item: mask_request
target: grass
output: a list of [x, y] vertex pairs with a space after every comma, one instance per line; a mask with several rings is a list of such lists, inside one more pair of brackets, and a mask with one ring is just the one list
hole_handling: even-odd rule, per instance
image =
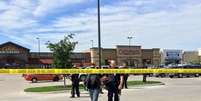
[[[66, 89], [63, 85], [58, 85], [56, 86], [51, 86], [37, 87], [27, 88], [23, 91], [28, 92], [47, 92], [62, 91], [66, 91], [67, 89], [67, 91], [71, 90], [71, 85], [67, 85]], [[145, 82], [139, 81], [128, 81], [128, 86], [137, 86], [151, 84], [160, 84], [163, 82], [157, 81], [149, 81]], [[80, 84], [80, 89], [83, 90], [84, 89], [84, 85], [82, 84]]]
[[[66, 89], [63, 85], [58, 85], [56, 86], [49, 86], [37, 87], [27, 88], [23, 91], [28, 92], [46, 92], [59, 91], [71, 90], [71, 85], [67, 85]], [[79, 89], [84, 89], [84, 85], [82, 84], [81, 83], [79, 87], [81, 88]]]
[[140, 85], [153, 84], [161, 84], [163, 82], [157, 81], [149, 81], [145, 82], [139, 81], [128, 81], [127, 85], [128, 83], [128, 86], [136, 86]]

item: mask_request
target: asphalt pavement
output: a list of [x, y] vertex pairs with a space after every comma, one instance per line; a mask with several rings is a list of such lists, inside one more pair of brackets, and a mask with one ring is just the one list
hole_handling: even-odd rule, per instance
[[[166, 85], [152, 86], [145, 86], [131, 87], [128, 89], [123, 89], [121, 97], [121, 101], [201, 101], [201, 78], [172, 78], [174, 79], [166, 78], [160, 78], [150, 77], [152, 78], [148, 78], [148, 80], [154, 80], [163, 82]], [[0, 101], [90, 101], [89, 94], [85, 91], [81, 92], [81, 97], [79, 98], [69, 98], [70, 96], [70, 92], [64, 92], [44, 93], [28, 93], [24, 92], [24, 89], [30, 87], [44, 86], [53, 85], [60, 85], [64, 83], [62, 82], [46, 82], [32, 83], [24, 80], [21, 76], [22, 75], [0, 75]], [[99, 95], [99, 101], [107, 101], [107, 92], [105, 89], [104, 94]], [[128, 79], [131, 80], [142, 80], [142, 76], [132, 76]], [[69, 80], [68, 83], [70, 84]]]

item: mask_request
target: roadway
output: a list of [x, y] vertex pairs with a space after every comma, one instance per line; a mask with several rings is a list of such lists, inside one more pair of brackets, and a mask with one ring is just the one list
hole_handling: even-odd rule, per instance
[[[141, 86], [128, 89], [123, 89], [121, 97], [121, 101], [173, 101], [201, 101], [201, 78], [172, 78], [174, 79], [166, 78], [158, 78], [150, 77], [152, 78], [148, 78], [148, 80], [154, 80], [161, 81], [166, 84], [165, 85], [155, 86], [144, 86], [146, 87]], [[23, 91], [25, 88], [30, 87], [42, 86], [53, 85], [63, 84], [63, 82], [49, 82], [31, 83], [27, 81], [26, 81], [19, 75], [0, 75], [0, 101], [89, 101], [89, 97], [87, 92], [81, 92], [81, 97], [79, 98], [69, 98], [70, 94], [69, 92], [64, 92], [44, 93], [27, 93]], [[99, 100], [100, 101], [107, 101], [107, 93], [108, 92], [104, 91], [105, 93], [100, 95]], [[133, 76], [128, 80], [133, 80], [142, 79], [142, 77], [140, 76]]]

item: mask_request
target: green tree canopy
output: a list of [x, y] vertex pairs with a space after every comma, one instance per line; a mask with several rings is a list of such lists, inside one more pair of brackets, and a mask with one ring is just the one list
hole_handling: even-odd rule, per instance
[[76, 42], [72, 40], [74, 35], [75, 34], [69, 34], [71, 35], [64, 36], [64, 39], [59, 41], [58, 43], [48, 43], [48, 46], [47, 46], [50, 50], [51, 51], [53, 52], [53, 60], [54, 64], [56, 67], [57, 68], [70, 68], [72, 67], [71, 56], [72, 53], [75, 48], [75, 47], [78, 42]]

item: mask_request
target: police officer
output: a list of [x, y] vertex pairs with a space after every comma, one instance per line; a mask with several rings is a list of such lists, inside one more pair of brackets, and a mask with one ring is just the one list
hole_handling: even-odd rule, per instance
[[[130, 74], [124, 74], [123, 77], [124, 78], [123, 82], [123, 86], [127, 89], [128, 89], [127, 82], [129, 75]], [[126, 63], [123, 63], [123, 65], [119, 67], [122, 69], [127, 69], [127, 67]]]
[[[71, 77], [72, 85], [71, 94], [71, 98], [74, 98], [75, 96], [75, 91], [78, 98], [79, 96], [80, 98], [79, 84], [79, 74], [72, 74]], [[77, 69], [79, 68], [75, 65], [74, 64], [73, 68]]]

